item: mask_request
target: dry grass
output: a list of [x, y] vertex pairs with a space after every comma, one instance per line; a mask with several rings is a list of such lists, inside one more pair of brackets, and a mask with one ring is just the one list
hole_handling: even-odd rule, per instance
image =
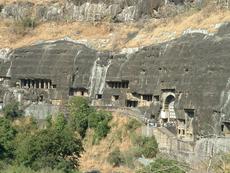
[[[106, 138], [101, 141], [99, 145], [92, 145], [92, 141], [93, 137], [92, 131], [88, 132], [86, 140], [84, 142], [85, 149], [86, 151], [82, 156], [80, 160], [80, 170], [84, 172], [84, 171], [95, 170], [99, 170], [103, 173], [122, 172], [128, 173], [132, 173], [136, 171], [124, 166], [116, 167], [114, 167], [107, 162], [107, 158], [109, 154], [114, 148], [118, 147], [122, 151], [126, 151], [130, 149], [132, 145], [131, 141], [125, 130], [125, 125], [128, 121], [128, 117], [127, 117], [113, 113], [113, 119], [111, 123], [112, 128], [111, 131]], [[121, 141], [116, 138], [117, 131], [123, 129], [122, 136], [121, 135], [122, 140]]]
[[[102, 50], [115, 50], [125, 48], [130, 48], [134, 47], [145, 46], [162, 42], [178, 37], [186, 30], [190, 28], [195, 29], [204, 29], [210, 32], [215, 32], [215, 25], [224, 22], [230, 21], [230, 11], [219, 9], [214, 6], [208, 6], [200, 11], [190, 11], [182, 15], [177, 16], [173, 18], [157, 20], [155, 18], [144, 23], [115, 24], [107, 23], [75, 22], [71, 23], [53, 22], [40, 24], [33, 30], [29, 30], [26, 35], [15, 34], [13, 31], [14, 25], [9, 21], [0, 21], [0, 48], [5, 47], [16, 48], [34, 43], [41, 40], [53, 40], [63, 38], [67, 36], [76, 40], [82, 40], [88, 43], [93, 47]], [[127, 38], [129, 33], [139, 32], [134, 39], [128, 40]]]

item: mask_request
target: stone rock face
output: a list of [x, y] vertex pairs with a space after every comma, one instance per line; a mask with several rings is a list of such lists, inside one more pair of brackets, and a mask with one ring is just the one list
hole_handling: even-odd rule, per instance
[[230, 147], [229, 144], [230, 140], [229, 138], [223, 139], [225, 138], [211, 138], [207, 139], [202, 139], [198, 141], [195, 148], [195, 152], [196, 156], [201, 160], [198, 161], [200, 161], [205, 158], [202, 157], [207, 157], [204, 159], [209, 159], [210, 156], [214, 154], [221, 153], [228, 153], [230, 151]]
[[32, 12], [33, 4], [29, 2], [17, 2], [19, 3], [8, 4], [3, 7], [2, 8], [1, 12], [1, 16], [5, 18], [9, 18], [17, 20], [20, 20], [29, 16], [31, 16]]
[[[117, 54], [110, 52], [99, 52], [83, 45], [68, 41], [60, 41], [48, 42], [21, 48], [15, 50], [5, 58], [11, 60], [0, 63], [0, 75], [4, 80], [0, 89], [3, 100], [6, 90], [23, 93], [22, 97], [26, 104], [37, 101], [51, 103], [61, 100], [66, 100], [69, 96], [76, 95], [80, 95], [88, 97], [96, 105], [103, 106], [134, 107], [141, 110], [146, 117], [148, 114], [157, 118], [162, 108], [164, 99], [169, 92], [174, 98], [175, 115], [179, 119], [184, 118], [185, 114], [184, 110], [194, 110], [194, 121], [191, 122], [197, 134], [211, 133], [215, 129], [220, 128], [222, 117], [227, 123], [230, 119], [230, 112], [229, 108], [230, 100], [229, 80], [230, 76], [230, 31], [228, 25], [224, 25], [216, 35], [209, 35], [198, 32], [189, 32], [180, 38], [164, 43], [157, 45], [148, 46], [130, 53], [125, 53]], [[45, 82], [40, 86], [36, 85], [37, 80]], [[29, 80], [24, 84], [24, 80]], [[53, 85], [49, 88], [47, 85]]]
[[4, 18], [8, 18], [17, 20], [21, 20], [27, 18], [33, 18], [39, 21], [57, 21], [55, 20], [64, 21], [99, 21], [104, 20], [115, 21], [115, 22], [119, 21], [124, 22], [133, 21], [145, 16], [149, 16], [150, 17], [153, 11], [164, 5], [165, 1], [163, 0], [137, 0], [129, 1], [125, 0], [113, 1], [105, 1], [100, 0], [96, 1], [64, 1], [64, 3], [56, 2], [50, 2], [42, 4], [35, 4], [28, 2], [17, 2], [10, 4], [2, 5], [0, 13], [0, 16]]

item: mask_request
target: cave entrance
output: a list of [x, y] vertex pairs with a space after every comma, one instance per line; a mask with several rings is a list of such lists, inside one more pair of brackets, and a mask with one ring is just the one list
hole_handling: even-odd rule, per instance
[[175, 97], [172, 95], [170, 95], [166, 97], [164, 105], [164, 111], [166, 112], [168, 120], [169, 123], [171, 118], [172, 119], [176, 118], [175, 115], [174, 105], [175, 101]]
[[229, 137], [230, 135], [230, 122], [223, 122], [221, 126], [221, 130], [224, 135], [225, 136]]
[[174, 122], [172, 121], [176, 119], [176, 118], [174, 106], [175, 102], [175, 95], [172, 93], [168, 93], [164, 95], [164, 97], [161, 111], [160, 116], [162, 120], [163, 124], [164, 123]]
[[129, 107], [137, 107], [138, 103], [138, 101], [128, 100], [126, 100], [126, 106]]
[[164, 105], [165, 112], [166, 111], [170, 113], [174, 112], [174, 109], [175, 97], [171, 95], [167, 96], [169, 97], [166, 97]]

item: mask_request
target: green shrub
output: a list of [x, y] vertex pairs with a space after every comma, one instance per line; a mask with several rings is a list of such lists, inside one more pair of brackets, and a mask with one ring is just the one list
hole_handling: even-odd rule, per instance
[[124, 164], [128, 167], [132, 169], [135, 168], [135, 162], [134, 164], [135, 160], [135, 156], [133, 151], [131, 148], [131, 150], [124, 152], [123, 153], [124, 160]]
[[115, 167], [117, 167], [125, 163], [124, 158], [122, 154], [119, 149], [120, 148], [115, 148], [109, 155], [107, 159], [109, 163]]
[[7, 162], [14, 158], [14, 152], [13, 154], [14, 149], [14, 145], [13, 141], [16, 135], [16, 131], [12, 126], [10, 120], [9, 120], [5, 118], [0, 117], [0, 160], [7, 160]]
[[157, 153], [158, 149], [158, 145], [156, 139], [153, 137], [149, 137], [137, 136], [133, 142], [133, 143], [135, 146], [135, 153], [136, 157], [141, 157], [143, 155], [144, 157], [151, 158], [155, 157]]
[[138, 128], [141, 127], [142, 124], [138, 121], [137, 120], [132, 118], [133, 119], [129, 119], [129, 120], [125, 126], [126, 128], [126, 130], [130, 131], [134, 131]]
[[96, 110], [92, 111], [90, 115], [89, 116], [89, 127], [92, 128], [97, 128], [98, 124], [103, 121], [108, 122], [112, 119], [112, 117], [108, 112], [102, 111], [94, 111]]
[[107, 136], [108, 132], [110, 131], [110, 127], [108, 126], [108, 122], [106, 121], [101, 121], [103, 122], [99, 122], [95, 130], [94, 135], [93, 144], [98, 144], [101, 139]]
[[58, 130], [63, 130], [65, 128], [67, 124], [67, 120], [65, 118], [63, 113], [59, 113], [56, 117], [54, 123], [54, 128]]
[[[20, 138], [16, 141], [21, 144], [16, 146], [16, 163], [21, 164], [32, 169], [36, 171], [40, 170], [45, 167], [53, 169], [63, 170], [63, 172], [69, 172], [73, 170], [77, 166], [78, 166], [80, 154], [83, 152], [83, 149], [81, 141], [75, 137], [74, 133], [68, 129], [58, 130], [56, 129], [40, 130], [40, 131], [29, 134], [19, 136]], [[74, 155], [74, 159], [70, 159]]]
[[28, 18], [24, 18], [24, 19], [17, 21], [13, 22], [12, 27], [11, 26], [13, 33], [20, 35], [26, 35], [30, 30], [35, 28], [37, 25], [36, 21], [34, 20], [36, 19]]
[[[1, 173], [64, 173], [64, 171], [55, 169], [48, 168], [44, 168], [38, 171], [35, 171], [30, 168], [20, 165], [21, 166], [10, 166], [7, 168], [1, 171]], [[81, 173], [77, 171], [72, 171], [74, 172], [70, 172], [73, 173]]]
[[10, 166], [6, 169], [2, 171], [4, 172], [1, 173], [34, 173], [36, 172], [32, 170], [32, 169], [24, 167], [25, 166]]
[[26, 18], [21, 21], [24, 28], [32, 28], [32, 29], [36, 27], [36, 24], [35, 19], [30, 18]]
[[22, 115], [24, 113], [20, 110], [19, 109], [19, 103], [14, 101], [6, 105], [3, 109], [4, 116], [7, 118], [12, 119], [16, 118]]
[[185, 170], [187, 169], [186, 165], [180, 163], [174, 160], [167, 159], [161, 158], [156, 159], [156, 160], [146, 167], [142, 169], [137, 171], [136, 173], [151, 173], [155, 172], [164, 173], [185, 173], [184, 169]]
[[68, 108], [70, 113], [69, 122], [70, 127], [74, 130], [78, 131], [82, 138], [84, 138], [87, 130], [89, 126], [88, 122], [89, 118], [88, 118], [90, 113], [93, 111], [90, 107], [87, 100], [81, 97], [72, 97], [69, 102], [68, 104]]
[[95, 133], [94, 134], [94, 138], [93, 143], [96, 144], [103, 138], [107, 135], [110, 129], [109, 122], [112, 118], [112, 117], [108, 112], [102, 111], [98, 111], [91, 107], [89, 105], [87, 100], [81, 97], [72, 97], [68, 105], [70, 113], [70, 118], [69, 123], [72, 129], [78, 131], [82, 138], [84, 138], [87, 130], [89, 128], [93, 128]]

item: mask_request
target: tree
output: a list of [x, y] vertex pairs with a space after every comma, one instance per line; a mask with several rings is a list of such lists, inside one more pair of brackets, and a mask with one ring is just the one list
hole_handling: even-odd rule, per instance
[[90, 128], [97, 128], [100, 122], [105, 122], [107, 125], [108, 123], [112, 118], [112, 117], [109, 113], [105, 111], [100, 111], [102, 110], [98, 111], [94, 110], [90, 113], [88, 120], [89, 121], [88, 123]]
[[94, 143], [98, 143], [102, 138], [106, 137], [110, 129], [109, 122], [112, 118], [112, 117], [108, 112], [102, 111], [98, 111], [94, 108], [90, 107], [87, 100], [81, 97], [72, 97], [68, 105], [70, 114], [69, 123], [72, 129], [77, 131], [81, 136], [83, 139], [85, 136], [86, 132], [88, 128], [93, 128], [95, 133], [94, 136]]
[[71, 172], [74, 168], [78, 166], [80, 154], [83, 152], [83, 149], [81, 141], [75, 137], [73, 132], [67, 128], [64, 128], [63, 130], [52, 128], [50, 129], [41, 130], [34, 134], [23, 136], [20, 139], [20, 145], [17, 146], [16, 151], [16, 162], [19, 164], [23, 164], [24, 166], [32, 168], [34, 170], [39, 170], [42, 168], [46, 167], [54, 169], [62, 170], [65, 172]]
[[65, 118], [63, 113], [59, 113], [55, 119], [54, 124], [54, 128], [56, 128], [58, 130], [62, 130], [66, 127], [67, 123], [67, 120]]
[[70, 120], [69, 122], [72, 129], [78, 131], [81, 136], [81, 137], [85, 137], [86, 132], [88, 127], [88, 120], [89, 114], [93, 111], [88, 104], [88, 101], [85, 99], [81, 97], [72, 97], [69, 102], [68, 107], [70, 115]]
[[8, 160], [8, 161], [14, 158], [14, 156], [13, 152], [14, 148], [13, 141], [16, 135], [16, 131], [12, 126], [10, 120], [9, 120], [5, 118], [0, 118], [0, 159], [3, 160]]

